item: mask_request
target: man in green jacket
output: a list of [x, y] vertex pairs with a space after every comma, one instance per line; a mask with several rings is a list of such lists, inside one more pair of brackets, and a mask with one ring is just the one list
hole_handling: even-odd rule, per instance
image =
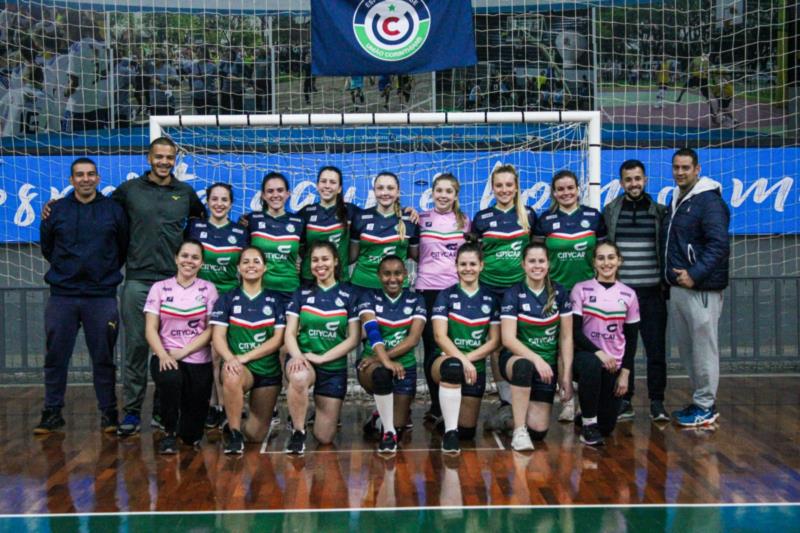
[[206, 217], [205, 208], [191, 186], [178, 180], [172, 172], [176, 161], [177, 147], [172, 140], [162, 137], [151, 142], [148, 153], [149, 170], [139, 177], [121, 184], [112, 194], [112, 198], [122, 205], [128, 217], [130, 228], [130, 240], [127, 254], [125, 279], [121, 299], [122, 318], [125, 328], [124, 399], [124, 418], [118, 428], [118, 436], [129, 436], [140, 432], [141, 412], [147, 385], [147, 364], [149, 349], [145, 336], [144, 304], [152, 283], [175, 275], [176, 268], [174, 256], [179, 247], [189, 217]]

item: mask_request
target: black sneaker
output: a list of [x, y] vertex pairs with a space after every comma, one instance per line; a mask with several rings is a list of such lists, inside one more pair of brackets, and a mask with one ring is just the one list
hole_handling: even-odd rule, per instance
[[461, 450], [459, 440], [458, 434], [457, 430], [450, 430], [445, 433], [443, 437], [441, 449], [443, 453], [450, 454], [459, 454]]
[[158, 453], [162, 455], [173, 455], [177, 453], [178, 449], [177, 439], [175, 433], [167, 433], [159, 442], [158, 449]]
[[134, 414], [127, 413], [117, 428], [117, 435], [121, 437], [125, 437], [134, 435], [140, 433], [140, 426], [141, 422], [139, 416]]
[[34, 428], [33, 433], [36, 435], [45, 435], [59, 430], [64, 427], [65, 421], [62, 416], [59, 408], [46, 408], [42, 410], [40, 423]]
[[362, 427], [364, 435], [372, 435], [378, 432], [378, 422], [380, 418], [379, 414], [377, 410], [374, 410]]
[[384, 432], [378, 447], [378, 454], [394, 454], [397, 449], [397, 443], [398, 439], [396, 434], [392, 432]]
[[277, 406], [273, 411], [270, 423], [270, 427], [274, 429], [277, 429], [280, 425], [280, 415]]
[[107, 433], [116, 433], [118, 426], [118, 411], [115, 409], [108, 409], [101, 414], [101, 428], [102, 432]]
[[662, 401], [658, 400], [652, 400], [650, 403], [650, 416], [653, 421], [658, 422], [666, 422], [670, 420], [669, 414], [667, 412], [664, 406]]
[[244, 438], [242, 433], [238, 430], [231, 430], [230, 436], [224, 449], [224, 453], [227, 455], [239, 455], [243, 454], [244, 448]]
[[286, 445], [285, 449], [285, 453], [292, 455], [303, 455], [305, 450], [305, 444], [306, 434], [299, 430], [295, 430], [290, 437]]
[[604, 439], [597, 424], [587, 424], [582, 427], [580, 439], [582, 443], [592, 446], [599, 446], [604, 444]]
[[224, 411], [222, 406], [210, 406], [207, 415], [205, 422], [205, 429], [218, 429], [221, 423], [224, 416]]
[[631, 420], [634, 418], [635, 414], [631, 403], [629, 400], [623, 399], [620, 403], [617, 419], [618, 421]]

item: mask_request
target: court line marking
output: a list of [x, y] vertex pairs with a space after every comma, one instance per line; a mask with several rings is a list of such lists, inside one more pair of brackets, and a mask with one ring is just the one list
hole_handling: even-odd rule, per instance
[[[354, 449], [344, 450], [305, 450], [304, 455], [330, 453], [341, 453], [345, 454], [377, 452], [377, 447], [375, 448]], [[398, 452], [440, 452], [441, 448], [410, 448], [398, 447]], [[266, 450], [266, 445], [262, 445], [260, 455], [281, 454], [285, 454], [292, 458], [299, 458], [303, 455], [290, 455], [283, 450]], [[478, 451], [497, 451], [497, 448], [491, 447], [478, 447], [476, 448], [462, 448], [461, 452]]]
[[492, 433], [497, 444], [499, 449], [504, 450], [505, 450], [505, 448], [500, 439], [499, 436], [498, 432], [494, 431]]
[[471, 510], [510, 510], [521, 509], [534, 510], [565, 509], [625, 509], [648, 508], [712, 508], [765, 507], [800, 507], [800, 502], [749, 502], [741, 503], [721, 502], [719, 503], [668, 503], [658, 504], [654, 503], [610, 504], [553, 504], [531, 505], [489, 505], [443, 506], [385, 507], [361, 508], [357, 507], [345, 508], [316, 509], [310, 508], [277, 509], [186, 511], [142, 511], [120, 512], [62, 513], [6, 514], [0, 514], [0, 519], [13, 518], [95, 517], [171, 515], [268, 514], [325, 513], [380, 512], [456, 511]]

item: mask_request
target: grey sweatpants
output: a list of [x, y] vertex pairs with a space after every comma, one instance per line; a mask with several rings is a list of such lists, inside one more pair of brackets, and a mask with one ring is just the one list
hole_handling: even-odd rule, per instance
[[123, 286], [121, 301], [122, 320], [125, 327], [125, 349], [124, 372], [123, 376], [124, 408], [125, 413], [139, 416], [145, 396], [147, 384], [147, 372], [150, 349], [145, 337], [145, 327], [144, 306], [148, 293], [153, 282], [134, 280], [126, 280]]
[[668, 316], [673, 343], [677, 345], [683, 364], [687, 370], [693, 390], [693, 404], [706, 409], [711, 408], [715, 403], [719, 380], [718, 326], [723, 304], [722, 291], [706, 291], [692, 290], [673, 286], [670, 290], [670, 298], [668, 302]]

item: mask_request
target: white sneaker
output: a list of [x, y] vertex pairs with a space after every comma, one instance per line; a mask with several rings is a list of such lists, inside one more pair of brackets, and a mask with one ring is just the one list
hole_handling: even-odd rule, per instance
[[562, 405], [562, 409], [557, 419], [561, 422], [570, 422], [574, 421], [575, 417], [575, 403], [573, 398], [568, 401], [564, 401]]
[[511, 445], [512, 449], [516, 451], [525, 451], [534, 450], [534, 446], [527, 429], [524, 425], [514, 430]]

